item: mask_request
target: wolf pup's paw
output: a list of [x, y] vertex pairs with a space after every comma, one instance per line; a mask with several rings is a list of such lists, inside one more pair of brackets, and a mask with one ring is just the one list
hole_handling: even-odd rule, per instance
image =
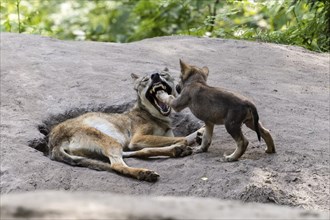
[[276, 153], [276, 151], [274, 147], [270, 148], [267, 147], [265, 150], [265, 153], [271, 154]]
[[161, 101], [166, 103], [167, 100], [169, 96], [165, 91], [161, 90], [159, 91], [158, 91], [156, 95], [157, 99], [159, 99]]
[[154, 182], [158, 180], [159, 174], [156, 173], [156, 172], [149, 170], [145, 170], [147, 171], [140, 171], [138, 175], [137, 179], [146, 181], [150, 182]]
[[229, 162], [239, 161], [238, 160], [238, 158], [235, 158], [232, 156], [225, 154], [224, 157], [224, 161]]

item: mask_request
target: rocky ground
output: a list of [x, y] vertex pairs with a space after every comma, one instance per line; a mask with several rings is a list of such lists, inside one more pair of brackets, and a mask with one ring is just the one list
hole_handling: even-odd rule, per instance
[[72, 219], [96, 219], [119, 220], [177, 220], [181, 219], [194, 220], [209, 219], [207, 220], [230, 219], [242, 219], [279, 220], [288, 219], [292, 220], [297, 219], [327, 219], [328, 213], [270, 205], [251, 203], [242, 205], [242, 203], [237, 201], [227, 201], [211, 198], [175, 197], [168, 196], [164, 197], [160, 196], [132, 196], [102, 192], [87, 192], [37, 191], [37, 192], [18, 193], [5, 194], [1, 200], [1, 211], [0, 215], [1, 219], [21, 218], [34, 220], [35, 219], [65, 220]]
[[[329, 211], [329, 54], [318, 54], [296, 47], [254, 42], [188, 37], [167, 37], [155, 38], [127, 44], [65, 41], [33, 35], [1, 33], [1, 195], [28, 191], [45, 190], [96, 191], [118, 193], [129, 195], [177, 196], [207, 197], [248, 202], [269, 203], [320, 211]], [[223, 161], [223, 154], [235, 150], [235, 143], [222, 126], [216, 126], [213, 142], [208, 152], [177, 159], [160, 158], [144, 160], [131, 158], [125, 160], [129, 165], [148, 168], [160, 173], [160, 180], [155, 183], [142, 182], [121, 176], [111, 172], [101, 172], [52, 161], [45, 155], [43, 130], [51, 124], [84, 112], [94, 110], [109, 112], [119, 112], [128, 109], [134, 102], [135, 96], [130, 77], [131, 72], [142, 74], [167, 67], [179, 77], [179, 57], [189, 63], [200, 66], [206, 65], [210, 68], [209, 85], [227, 88], [252, 98], [258, 108], [261, 121], [272, 132], [278, 153], [270, 155], [264, 153], [265, 142], [258, 143], [256, 133], [244, 128], [244, 132], [250, 141], [247, 151], [238, 162], [229, 163]], [[176, 134], [184, 134], [194, 130], [199, 122], [186, 109], [184, 113], [173, 116], [177, 127]]]

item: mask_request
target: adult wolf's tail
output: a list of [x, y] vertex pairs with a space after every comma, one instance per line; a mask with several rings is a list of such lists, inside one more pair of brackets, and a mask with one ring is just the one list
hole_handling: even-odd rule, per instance
[[78, 166], [87, 167], [91, 169], [103, 171], [107, 171], [111, 170], [111, 166], [110, 163], [106, 163], [101, 161], [87, 158], [79, 156], [72, 155], [66, 152], [64, 148], [61, 146], [56, 146], [50, 153], [50, 158], [53, 160], [64, 162], [73, 166]]
[[251, 107], [252, 115], [253, 115], [254, 127], [257, 134], [258, 139], [259, 141], [261, 140], [260, 135], [259, 122], [259, 118], [257, 110], [255, 106], [253, 105], [255, 104], [251, 104], [250, 109]]

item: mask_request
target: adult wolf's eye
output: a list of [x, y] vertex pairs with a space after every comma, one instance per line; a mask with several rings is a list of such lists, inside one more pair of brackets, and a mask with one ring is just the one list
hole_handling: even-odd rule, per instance
[[166, 79], [169, 79], [169, 74], [165, 73], [162, 73], [160, 74], [161, 76], [162, 77]]

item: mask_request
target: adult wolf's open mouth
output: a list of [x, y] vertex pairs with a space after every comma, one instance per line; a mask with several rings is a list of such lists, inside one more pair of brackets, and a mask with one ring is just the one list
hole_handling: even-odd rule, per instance
[[156, 96], [157, 92], [161, 90], [165, 91], [166, 93], [170, 94], [172, 93], [172, 89], [171, 88], [168, 84], [163, 81], [159, 81], [155, 83], [154, 83], [148, 88], [147, 92], [146, 97], [152, 104], [162, 115], [167, 116], [170, 114], [171, 110], [171, 108], [167, 105], [159, 100], [158, 99]]

